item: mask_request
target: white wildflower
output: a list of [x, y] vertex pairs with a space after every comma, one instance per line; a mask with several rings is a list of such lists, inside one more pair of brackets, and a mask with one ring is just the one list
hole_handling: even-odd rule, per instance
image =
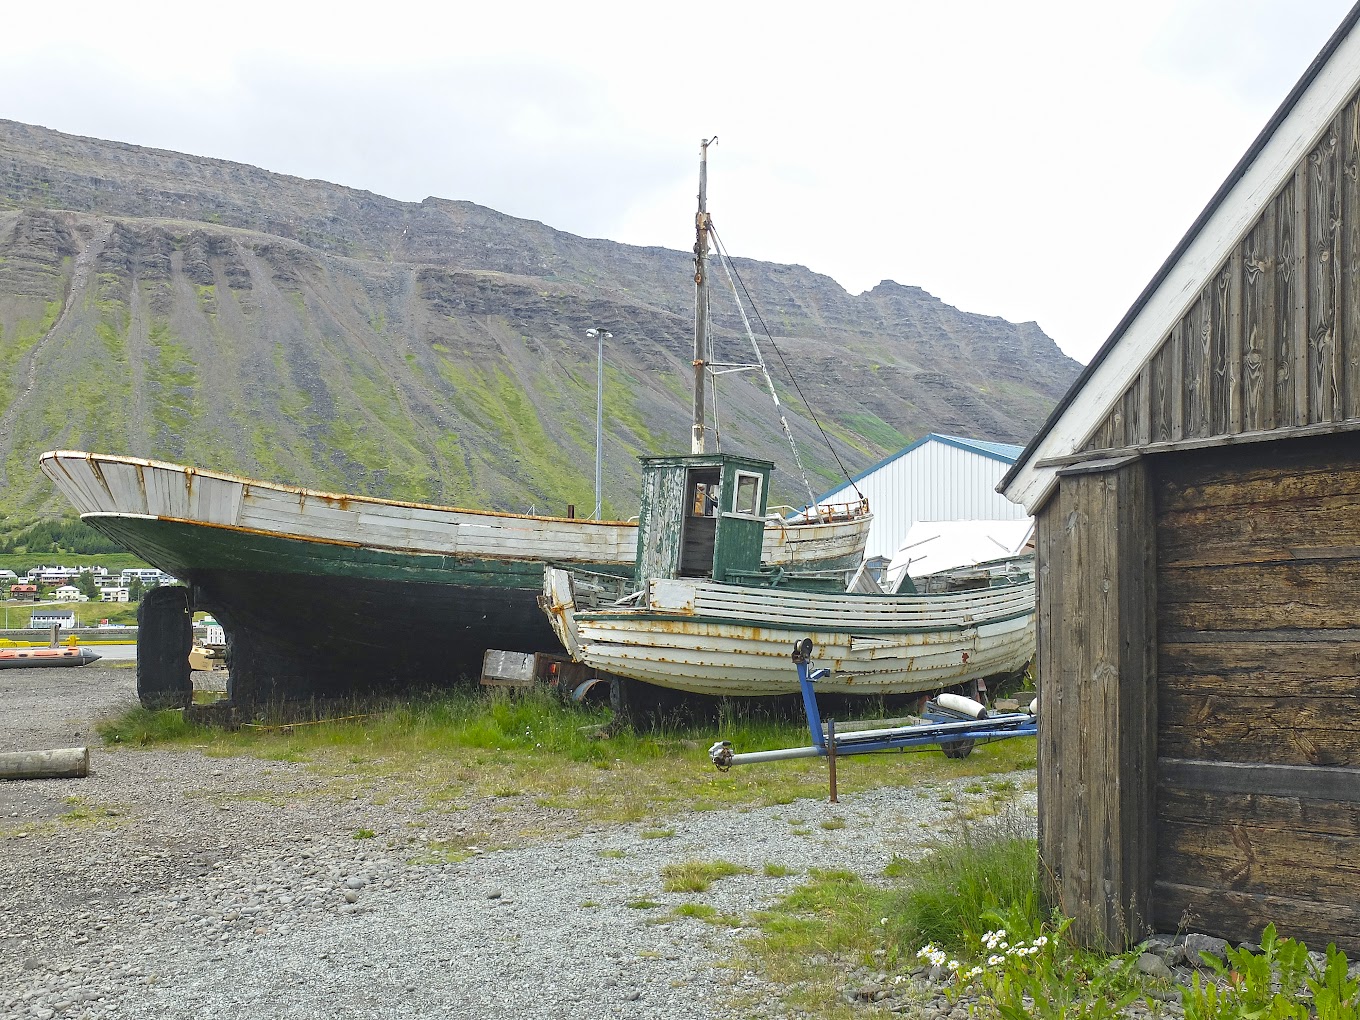
[[989, 957], [987, 962], [988, 966], [996, 966], [1004, 962], [1005, 958], [1003, 956], [993, 955]]
[[1042, 947], [1048, 944], [1047, 936], [1041, 935], [1035, 939], [1034, 944], [1037, 947]]

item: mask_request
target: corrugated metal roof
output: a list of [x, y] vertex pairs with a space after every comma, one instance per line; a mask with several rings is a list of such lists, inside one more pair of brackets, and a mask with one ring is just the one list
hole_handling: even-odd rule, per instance
[[[849, 480], [850, 484], [860, 481], [889, 464], [912, 452], [928, 442], [935, 441], [958, 448], [975, 452], [1007, 464], [1013, 464], [1024, 448], [1018, 445], [934, 433], [930, 433], [857, 474]], [[844, 488], [845, 482], [819, 495], [817, 502], [822, 502], [827, 496]]]
[[1013, 464], [1023, 451], [1024, 447], [1020, 445], [983, 440], [931, 434], [942, 440], [961, 446], [969, 448], [997, 460]]

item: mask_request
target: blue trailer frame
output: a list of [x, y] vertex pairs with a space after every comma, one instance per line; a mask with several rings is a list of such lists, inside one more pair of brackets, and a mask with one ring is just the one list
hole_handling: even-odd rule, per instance
[[1027, 713], [989, 715], [984, 711], [976, 719], [928, 701], [923, 723], [835, 734], [835, 720], [830, 720], [824, 729], [814, 690], [815, 681], [828, 675], [828, 669], [811, 669], [812, 640], [806, 638], [794, 645], [792, 660], [797, 670], [811, 741], [810, 746], [743, 753], [734, 753], [730, 741], [717, 741], [709, 750], [710, 759], [719, 770], [725, 771], [735, 765], [807, 757], [834, 757], [938, 745], [949, 755], [951, 744], [957, 751], [949, 756], [962, 757], [974, 744], [1037, 734], [1037, 717]]

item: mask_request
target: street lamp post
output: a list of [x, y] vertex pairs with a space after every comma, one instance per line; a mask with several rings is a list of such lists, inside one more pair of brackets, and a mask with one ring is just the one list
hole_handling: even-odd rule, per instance
[[595, 485], [595, 506], [592, 520], [600, 520], [602, 513], [602, 436], [604, 379], [603, 372], [604, 363], [603, 358], [604, 341], [612, 338], [612, 333], [599, 329], [594, 328], [587, 330], [586, 336], [597, 339], [597, 403]]

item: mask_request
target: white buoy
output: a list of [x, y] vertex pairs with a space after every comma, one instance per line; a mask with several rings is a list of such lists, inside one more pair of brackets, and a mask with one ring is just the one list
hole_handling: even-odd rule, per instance
[[984, 719], [988, 718], [986, 707], [978, 701], [959, 695], [950, 693], [943, 693], [936, 696], [934, 700], [940, 707], [978, 719]]

